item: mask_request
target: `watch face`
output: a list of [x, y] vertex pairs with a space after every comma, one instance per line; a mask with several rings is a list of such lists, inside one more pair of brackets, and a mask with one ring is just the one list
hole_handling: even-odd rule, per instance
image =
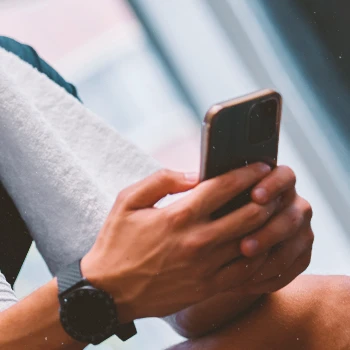
[[93, 342], [94, 339], [101, 338], [101, 341], [105, 339], [114, 333], [114, 329], [117, 324], [117, 312], [112, 298], [106, 293], [91, 286], [85, 286], [72, 291], [61, 299], [61, 310], [60, 314], [62, 324], [68, 333], [72, 335], [73, 337], [82, 341]]

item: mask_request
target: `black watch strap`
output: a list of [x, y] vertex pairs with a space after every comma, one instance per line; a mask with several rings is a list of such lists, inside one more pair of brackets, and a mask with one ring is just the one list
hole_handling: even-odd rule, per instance
[[57, 273], [57, 278], [58, 288], [59, 294], [60, 294], [66, 291], [81, 281], [83, 278], [80, 267], [81, 260], [77, 260], [67, 266], [62, 270]]
[[[81, 260], [80, 259], [68, 265], [62, 270], [57, 273], [57, 278], [58, 288], [59, 294], [63, 293], [80, 282], [81, 282], [85, 279], [82, 275], [80, 266]], [[137, 334], [137, 331], [134, 322], [131, 322], [126, 324], [119, 324], [115, 333], [115, 335], [123, 341], [125, 341]]]

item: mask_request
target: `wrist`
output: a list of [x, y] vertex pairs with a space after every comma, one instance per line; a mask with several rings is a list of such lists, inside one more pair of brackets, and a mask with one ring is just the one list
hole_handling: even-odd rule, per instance
[[93, 254], [88, 253], [88, 254], [84, 256], [81, 260], [80, 265], [81, 272], [83, 277], [87, 278], [88, 281], [95, 287], [99, 289], [101, 289], [111, 294], [107, 289], [106, 286], [106, 279], [103, 272], [98, 268], [99, 264], [98, 263], [98, 259], [94, 258]]
[[1, 333], [0, 342], [0, 348], [3, 350], [17, 350], [25, 348], [30, 349], [62, 349], [62, 343], [65, 349], [83, 349], [88, 344], [83, 344], [78, 342], [69, 336], [62, 327], [59, 316], [59, 304], [57, 296], [58, 290], [56, 277], [49, 282], [13, 306], [2, 312], [0, 318], [0, 330], [7, 330]]
[[65, 331], [73, 338], [80, 342], [89, 343], [96, 345], [102, 342], [113, 335], [117, 335], [121, 340], [125, 341], [129, 339], [137, 333], [134, 323], [123, 319], [120, 315], [119, 308], [115, 303], [112, 294], [107, 292], [106, 288], [102, 285], [97, 288], [95, 279], [95, 286], [86, 278], [90, 276], [90, 268], [86, 269], [89, 265], [83, 263], [83, 270], [88, 271], [85, 277], [82, 273], [81, 258], [67, 265], [58, 272], [57, 275], [60, 309], [60, 321]]
[[[94, 287], [102, 290], [111, 295], [118, 310], [118, 319], [121, 324], [132, 322], [134, 319], [140, 318], [128, 296], [128, 294], [123, 282], [124, 279], [121, 274], [114, 270], [112, 274], [104, 268], [103, 260], [98, 257], [97, 254], [89, 253], [83, 257], [80, 265], [82, 274]], [[123, 289], [124, 293], [121, 293]]]

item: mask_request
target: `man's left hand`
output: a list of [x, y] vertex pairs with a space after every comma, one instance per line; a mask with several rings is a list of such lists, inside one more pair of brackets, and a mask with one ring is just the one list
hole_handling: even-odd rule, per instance
[[247, 257], [255, 257], [264, 254], [268, 255], [266, 261], [262, 267], [243, 285], [234, 290], [247, 294], [260, 294], [274, 292], [284, 287], [292, 281], [307, 268], [310, 262], [314, 235], [311, 226], [312, 210], [310, 204], [304, 199], [298, 195], [295, 188], [296, 178], [294, 172], [289, 168], [285, 166], [280, 166], [276, 168], [255, 187], [252, 191], [252, 200], [256, 203], [262, 205], [267, 203], [276, 198], [280, 198], [280, 206], [278, 211], [264, 226], [242, 239], [240, 246], [242, 254]]

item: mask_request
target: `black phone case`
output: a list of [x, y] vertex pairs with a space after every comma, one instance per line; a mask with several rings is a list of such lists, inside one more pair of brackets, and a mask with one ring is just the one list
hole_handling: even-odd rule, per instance
[[[214, 116], [210, 126], [209, 132], [208, 147], [206, 163], [206, 168], [204, 172], [204, 180], [212, 178], [237, 168], [243, 167], [258, 161], [267, 163], [273, 168], [277, 163], [281, 102], [280, 95], [276, 94], [277, 105], [276, 118], [276, 129], [273, 135], [270, 139], [259, 143], [253, 144], [249, 141], [249, 115], [253, 106], [262, 100], [266, 100], [266, 96], [222, 109]], [[243, 206], [251, 201], [251, 187], [233, 199], [213, 214], [211, 218], [215, 219], [221, 217]], [[268, 97], [274, 97], [274, 93]], [[204, 129], [202, 136], [204, 138]]]

